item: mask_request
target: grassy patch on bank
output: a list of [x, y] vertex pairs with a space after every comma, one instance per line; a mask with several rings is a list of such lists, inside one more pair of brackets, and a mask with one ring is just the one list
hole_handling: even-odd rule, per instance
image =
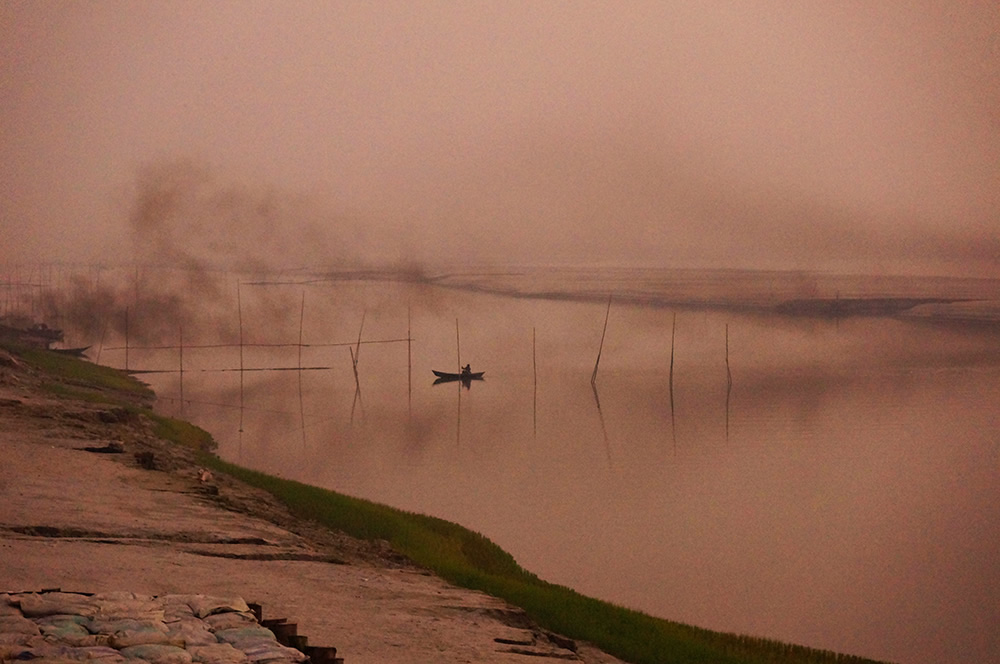
[[155, 397], [155, 393], [145, 384], [122, 371], [98, 365], [77, 357], [46, 350], [24, 348], [9, 344], [0, 345], [43, 376], [42, 388], [56, 397], [73, 399], [119, 406], [134, 412], [141, 412], [153, 422], [153, 433], [159, 437], [201, 451], [215, 450], [216, 443], [209, 433], [190, 423], [154, 413], [148, 406]]
[[521, 608], [542, 627], [569, 637], [593, 643], [607, 652], [633, 664], [777, 664], [871, 664], [871, 660], [762, 639], [710, 631], [654, 617], [582, 595], [566, 587], [548, 583], [520, 567], [512, 556], [478, 533], [441, 519], [412, 513], [236, 466], [206, 452], [215, 446], [209, 433], [189, 423], [157, 415], [141, 404], [149, 404], [154, 394], [147, 386], [120, 371], [101, 367], [80, 359], [46, 351], [5, 348], [49, 378], [43, 385], [55, 394], [116, 404], [142, 412], [154, 422], [154, 431], [160, 437], [201, 451], [201, 463], [272, 493], [300, 516], [363, 539], [387, 541], [398, 552], [455, 584], [500, 597]]
[[42, 385], [48, 390], [58, 396], [64, 396], [93, 401], [116, 403], [123, 400], [136, 401], [150, 401], [156, 396], [148, 386], [119, 370], [94, 364], [73, 356], [42, 349], [26, 349], [5, 345], [7, 350], [44, 375], [49, 379]]
[[189, 447], [202, 452], [209, 452], [215, 450], [217, 445], [213, 437], [206, 431], [188, 422], [152, 413], [146, 413], [154, 423], [154, 434], [161, 438]]
[[620, 658], [636, 664], [684, 663], [742, 664], [787, 663], [868, 663], [872, 660], [802, 647], [770, 640], [710, 631], [653, 617], [581, 595], [565, 587], [548, 583], [520, 567], [512, 556], [479, 534], [441, 519], [413, 513], [243, 468], [212, 457], [205, 463], [275, 495], [300, 516], [361, 538], [386, 540], [397, 551], [456, 585], [487, 592], [518, 606], [543, 627], [572, 638], [587, 641]]

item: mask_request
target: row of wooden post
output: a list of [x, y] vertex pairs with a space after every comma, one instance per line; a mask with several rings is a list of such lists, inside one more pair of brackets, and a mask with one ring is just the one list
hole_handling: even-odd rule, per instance
[[[243, 379], [242, 375], [245, 371], [242, 306], [239, 281], [237, 283], [237, 294], [239, 333], [239, 369], [241, 376], [241, 393], [243, 389]], [[350, 350], [353, 371], [357, 390], [360, 391], [360, 385], [358, 369], [366, 312], [363, 313], [357, 341]], [[603, 329], [595, 364], [591, 377], [591, 385], [596, 384], [598, 372], [611, 311], [612, 297], [609, 295]], [[407, 315], [407, 337], [400, 341], [407, 341], [408, 375], [408, 383], [412, 386], [412, 346], [411, 313], [408, 306]], [[672, 393], [675, 358], [676, 313], [674, 313], [672, 322], [669, 373], [669, 382]], [[302, 358], [305, 293], [301, 297], [299, 334], [297, 347], [298, 353], [298, 369], [302, 370]], [[127, 306], [124, 313], [125, 350], [125, 371], [129, 370], [130, 345], [129, 340], [129, 310]], [[732, 388], [732, 377], [729, 360], [729, 344], [728, 323], [725, 327], [725, 358], [727, 377], [727, 390]], [[537, 383], [536, 328], [532, 327], [532, 346], [533, 380], [537, 390]], [[457, 369], [460, 374], [462, 370], [459, 319], [456, 317], [456, 335]], [[183, 327], [179, 326], [179, 371], [182, 376], [184, 372], [183, 357]]]
[[[591, 378], [591, 384], [595, 386], [610, 314], [612, 300], [612, 296], [609, 296], [604, 324], [598, 352]], [[672, 322], [670, 353], [669, 376], [669, 382], [672, 402], [675, 350], [676, 322], [677, 316], [674, 312]], [[728, 330], [729, 326], [727, 322], [725, 326], [725, 359], [727, 379], [727, 394], [732, 386], [732, 377], [729, 360], [729, 337]], [[533, 329], [533, 362], [534, 360], [534, 327]]]

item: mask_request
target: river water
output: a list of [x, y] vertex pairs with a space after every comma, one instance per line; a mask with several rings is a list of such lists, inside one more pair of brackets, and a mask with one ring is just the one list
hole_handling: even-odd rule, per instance
[[[143, 376], [159, 392], [161, 409], [199, 423], [217, 437], [221, 457], [264, 471], [456, 522], [486, 535], [538, 576], [581, 592], [672, 620], [910, 664], [999, 661], [1000, 638], [1000, 327], [992, 322], [999, 291], [995, 282], [834, 280], [718, 274], [626, 273], [578, 273], [449, 275], [432, 284], [348, 279], [241, 285], [240, 315], [244, 348], [201, 348], [190, 338], [184, 351], [132, 349], [131, 365], [184, 371]], [[893, 316], [778, 315], [771, 305], [789, 298], [845, 301], [858, 297], [983, 297], [981, 302], [923, 304]], [[461, 363], [487, 372], [482, 382], [434, 385], [431, 368], [452, 371]], [[304, 371], [219, 371], [242, 368], [307, 367]]]

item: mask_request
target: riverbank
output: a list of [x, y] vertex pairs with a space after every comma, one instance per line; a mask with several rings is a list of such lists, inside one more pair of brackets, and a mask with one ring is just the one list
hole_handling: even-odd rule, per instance
[[[148, 409], [152, 395], [138, 383], [114, 371], [47, 352], [33, 351], [24, 355], [5, 353], [0, 358], [0, 444], [8, 461], [0, 472], [0, 592], [53, 588], [89, 592], [128, 591], [145, 594], [194, 593], [240, 597], [264, 606], [265, 617], [282, 616], [297, 623], [312, 645], [335, 646], [347, 662], [511, 662], [534, 656], [609, 663], [620, 661], [584, 641], [608, 643], [633, 661], [787, 662], [868, 661], [768, 641], [709, 632], [620, 609], [538, 580], [489, 542], [456, 526], [227, 466], [195, 451], [211, 439], [191, 425], [157, 416]], [[507, 597], [509, 601], [445, 582], [428, 567], [456, 582]], [[363, 540], [344, 534], [363, 528]], [[229, 472], [206, 471], [206, 464]]]
[[550, 638], [516, 607], [484, 594], [452, 586], [391, 551], [384, 543], [361, 541], [297, 518], [269, 494], [198, 465], [194, 451], [156, 436], [157, 422], [142, 413], [152, 395], [130, 389], [116, 389], [48, 374], [27, 360], [0, 350], [0, 446], [4, 459], [0, 473], [0, 593], [54, 588], [87, 593], [126, 591], [147, 595], [194, 594], [240, 597], [263, 605], [264, 617], [286, 617], [315, 645], [335, 647], [348, 664], [387, 662], [520, 662], [529, 654], [573, 657], [585, 662], [614, 664], [617, 660], [587, 645]]

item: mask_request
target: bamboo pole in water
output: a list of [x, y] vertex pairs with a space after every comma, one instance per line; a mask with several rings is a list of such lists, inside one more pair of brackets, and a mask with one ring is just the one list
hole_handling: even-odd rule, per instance
[[[30, 310], [30, 314], [33, 319], [36, 313], [35, 309], [36, 299], [35, 293], [36, 289], [34, 284], [31, 283], [32, 276], [30, 271], [29, 274], [29, 278], [28, 287]], [[40, 268], [36, 268], [39, 270], [39, 276], [40, 274]]]
[[362, 336], [365, 317], [365, 311], [363, 313], [356, 349], [349, 347], [350, 355], [351, 353], [352, 366], [356, 383], [356, 394], [360, 392], [360, 382], [359, 378], [358, 365], [360, 353], [360, 348]]
[[673, 380], [674, 368], [674, 358], [676, 327], [676, 311], [673, 315], [671, 342], [670, 363], [669, 376], [669, 392], [671, 419], [671, 429], [674, 446], [674, 450], [676, 453], [676, 436], [675, 413], [675, 406]]
[[[457, 390], [456, 409], [456, 445], [460, 445], [461, 437], [461, 403], [462, 381], [456, 381]], [[456, 347], [458, 366], [458, 373], [461, 374], [462, 370], [462, 364], [460, 348], [459, 319], [456, 317]]]
[[[303, 331], [304, 313], [304, 306], [305, 294], [303, 290], [302, 294], [300, 310], [300, 323], [298, 343], [298, 366], [300, 370], [302, 366]], [[301, 374], [300, 379], [301, 381]]]
[[360, 357], [360, 348], [362, 339], [363, 329], [366, 317], [366, 310], [363, 310], [363, 313], [359, 330], [358, 340], [356, 346], [353, 359], [356, 368], [356, 366]]
[[300, 413], [300, 428], [302, 435], [303, 448], [306, 444], [303, 392], [302, 373], [302, 359], [304, 312], [305, 292], [303, 290], [301, 297], [300, 314], [300, 321], [298, 345], [298, 369], [297, 373], [298, 385], [298, 397]]
[[361, 402], [361, 391], [359, 377], [357, 369], [357, 359], [354, 353], [354, 349], [352, 347], [348, 346], [349, 351], [351, 355], [352, 365], [354, 369], [354, 373], [356, 382], [356, 389], [353, 397], [350, 421], [353, 426], [355, 409], [358, 404], [361, 404], [363, 409], [363, 405]]
[[353, 425], [355, 406], [360, 402], [361, 396], [360, 379], [358, 369], [358, 364], [364, 324], [366, 316], [366, 310], [364, 310], [361, 321], [358, 338], [356, 345], [356, 349], [349, 347], [356, 387], [354, 398], [352, 402], [351, 419]]
[[353, 348], [349, 346], [349, 350], [351, 358], [353, 371], [356, 383], [356, 389], [360, 390], [359, 376], [357, 366], [357, 361], [356, 356]]
[[125, 312], [125, 371], [127, 372], [129, 369], [129, 309], [126, 305]]
[[408, 414], [411, 414], [412, 404], [412, 349], [411, 326], [412, 322], [411, 317], [411, 308], [408, 302], [407, 315], [407, 346], [408, 368]]
[[241, 297], [241, 287], [239, 279], [237, 282], [237, 294], [238, 316], [238, 329], [239, 353], [241, 377], [241, 393], [242, 391], [242, 373], [244, 368], [243, 359], [243, 347], [244, 343], [243, 332], [243, 323]]
[[605, 321], [598, 353], [591, 379], [591, 385], [595, 384], [604, 343], [609, 318], [612, 299], [612, 295], [609, 295]]
[[537, 365], [536, 342], [536, 330], [533, 326], [532, 335], [532, 348], [533, 370], [533, 378], [534, 384], [537, 388]]
[[727, 394], [730, 389], [731, 391], [732, 383], [732, 377], [730, 369], [729, 356], [729, 343], [728, 324], [726, 324], [725, 329], [726, 336], [725, 337], [726, 341], [725, 354], [726, 365], [727, 375]]
[[533, 433], [537, 435], [537, 366], [536, 343], [536, 331], [533, 326], [532, 333], [532, 349], [533, 371]]
[[179, 380], [180, 402], [180, 411], [183, 416], [184, 410], [184, 382], [183, 347], [183, 327], [179, 325]]
[[727, 377], [726, 406], [726, 440], [729, 441], [729, 421], [730, 399], [732, 384], [732, 378], [729, 361], [729, 344], [728, 325], [727, 323], [725, 328], [726, 334], [726, 344], [725, 353]]
[[[241, 297], [241, 286], [239, 278], [237, 284], [238, 325], [239, 343], [240, 377], [240, 413], [239, 432], [243, 433], [244, 399], [244, 376], [243, 323]], [[240, 444], [243, 442], [241, 437]]]
[[669, 377], [670, 390], [672, 396], [673, 388], [673, 382], [675, 350], [676, 319], [676, 312], [673, 315], [670, 358]]

